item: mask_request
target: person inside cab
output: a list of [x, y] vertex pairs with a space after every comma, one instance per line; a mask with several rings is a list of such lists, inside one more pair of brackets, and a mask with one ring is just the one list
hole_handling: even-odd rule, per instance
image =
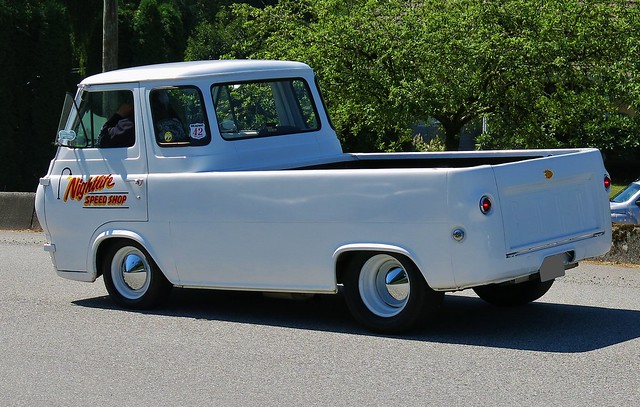
[[122, 101], [118, 109], [104, 124], [100, 132], [98, 142], [98, 147], [104, 148], [128, 147], [133, 146], [135, 139], [134, 108], [132, 98], [128, 97]]

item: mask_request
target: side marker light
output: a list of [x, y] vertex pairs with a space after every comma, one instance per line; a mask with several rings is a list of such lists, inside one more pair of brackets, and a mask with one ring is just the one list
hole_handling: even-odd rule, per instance
[[480, 210], [483, 214], [487, 214], [491, 211], [492, 207], [492, 203], [490, 199], [486, 195], [482, 197], [480, 201]]

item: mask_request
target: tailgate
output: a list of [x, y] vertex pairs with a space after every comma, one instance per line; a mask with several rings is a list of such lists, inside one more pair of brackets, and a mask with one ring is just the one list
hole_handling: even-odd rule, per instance
[[599, 150], [578, 150], [564, 154], [494, 166], [505, 232], [506, 253], [508, 257], [582, 240], [604, 234], [606, 229], [605, 222], [610, 222], [608, 215], [608, 194], [604, 187], [604, 178], [606, 174]]

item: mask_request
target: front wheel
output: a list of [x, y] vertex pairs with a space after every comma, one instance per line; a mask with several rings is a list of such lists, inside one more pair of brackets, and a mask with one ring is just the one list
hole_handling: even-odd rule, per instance
[[138, 243], [130, 241], [118, 241], [110, 246], [106, 251], [102, 265], [103, 277], [106, 288], [113, 301], [122, 307], [134, 309], [148, 309], [157, 305], [167, 297], [172, 286], [162, 273], [147, 251]]
[[422, 275], [412, 261], [404, 256], [393, 253], [361, 253], [353, 257], [349, 263], [344, 282], [345, 298], [347, 305], [355, 319], [372, 331], [384, 333], [400, 333], [418, 327], [442, 302], [444, 293], [433, 291], [427, 284]]
[[554, 280], [542, 282], [538, 279], [516, 284], [492, 284], [484, 286], [474, 287], [473, 289], [478, 296], [485, 301], [493, 305], [500, 306], [514, 306], [523, 305], [541, 298], [552, 286]]

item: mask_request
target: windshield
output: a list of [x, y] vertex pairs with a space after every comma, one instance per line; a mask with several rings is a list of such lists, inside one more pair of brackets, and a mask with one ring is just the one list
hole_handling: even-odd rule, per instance
[[611, 197], [611, 202], [620, 203], [626, 202], [630, 200], [640, 189], [640, 184], [633, 183], [621, 191], [612, 198]]
[[71, 110], [74, 105], [74, 99], [72, 94], [66, 93], [62, 111], [58, 127], [58, 131], [65, 130], [67, 122], [71, 113]]

